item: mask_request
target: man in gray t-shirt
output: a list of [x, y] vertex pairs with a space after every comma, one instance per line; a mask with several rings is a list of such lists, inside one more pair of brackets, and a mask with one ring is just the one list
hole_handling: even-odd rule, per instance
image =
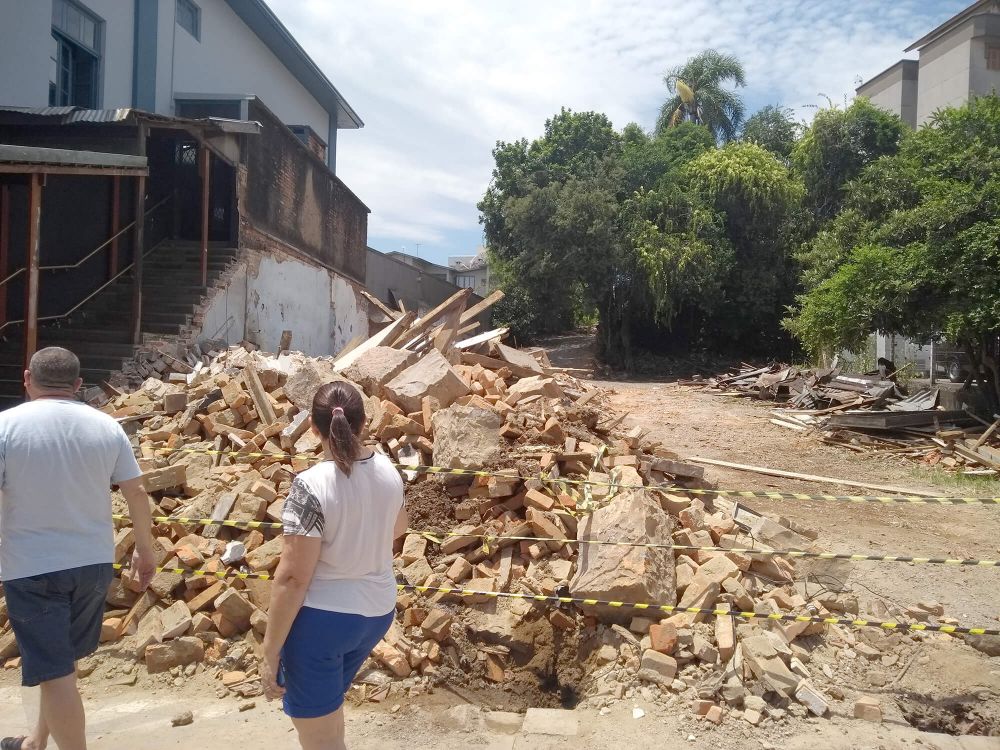
[[36, 352], [23, 376], [30, 402], [0, 413], [0, 568], [10, 620], [22, 658], [22, 685], [41, 687], [40, 719], [30, 736], [0, 739], [2, 750], [33, 750], [45, 746], [50, 733], [60, 750], [86, 749], [84, 708], [76, 684], [75, 661], [94, 652], [99, 642], [106, 596], [113, 573], [114, 553], [110, 487], [118, 484], [127, 502], [136, 537], [132, 565], [140, 587], [146, 589], [155, 571], [150, 502], [142, 486], [140, 470], [127, 437], [115, 419], [75, 399], [81, 384], [79, 359], [66, 349], [51, 347]]

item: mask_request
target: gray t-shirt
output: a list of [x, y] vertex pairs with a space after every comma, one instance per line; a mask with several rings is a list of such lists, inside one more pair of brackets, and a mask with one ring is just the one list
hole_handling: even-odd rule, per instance
[[88, 565], [113, 562], [113, 526], [111, 516], [110, 486], [142, 476], [127, 436], [113, 418], [81, 402], [59, 399], [41, 399], [0, 412], [0, 574], [5, 581]]

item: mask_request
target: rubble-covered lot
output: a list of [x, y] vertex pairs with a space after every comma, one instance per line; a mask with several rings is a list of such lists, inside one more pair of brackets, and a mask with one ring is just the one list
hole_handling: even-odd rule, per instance
[[[752, 732], [786, 737], [800, 721], [909, 722], [915, 726], [981, 734], [998, 733], [999, 661], [953, 636], [612, 607], [585, 607], [529, 597], [554, 595], [706, 608], [994, 626], [996, 570], [971, 570], [993, 594], [992, 623], [946, 606], [948, 589], [898, 601], [850, 585], [857, 572], [842, 562], [788, 560], [726, 551], [751, 545], [811, 550], [830, 549], [846, 535], [831, 517], [750, 503], [760, 514], [749, 527], [736, 525], [729, 502], [690, 498], [682, 488], [706, 485], [702, 468], [683, 461], [683, 447], [666, 433], [684, 426], [657, 408], [657, 397], [634, 402], [551, 367], [543, 352], [521, 353], [489, 338], [466, 347], [446, 341], [418, 352], [375, 346], [339, 362], [286, 354], [276, 357], [238, 348], [207, 358], [196, 371], [147, 381], [134, 393], [116, 396], [105, 406], [132, 432], [161, 516], [213, 520], [220, 524], [161, 523], [157, 528], [163, 571], [146, 594], [131, 591], [127, 574], [111, 588], [102, 653], [82, 666], [112, 686], [145, 685], [206, 690], [251, 701], [259, 694], [254, 666], [266, 619], [270, 582], [252, 576], [272, 572], [281, 554], [277, 530], [243, 526], [277, 521], [291, 477], [318, 457], [319, 444], [306, 427], [304, 410], [316, 385], [339, 376], [360, 384], [368, 399], [368, 439], [405, 467], [427, 465], [489, 472], [489, 476], [405, 474], [412, 529], [395, 552], [399, 580], [410, 587], [399, 595], [397, 622], [360, 676], [351, 698], [392, 708], [450, 693], [502, 710], [579, 706], [612, 712], [625, 703], [682, 710], [694, 726], [736, 737]], [[115, 554], [124, 562], [130, 553], [130, 528], [121, 521]], [[0, 656], [18, 664], [9, 630], [0, 639]], [[879, 574], [913, 578], [914, 568], [900, 565]], [[247, 573], [246, 579], [172, 571]], [[995, 653], [996, 640], [977, 639], [976, 646]], [[670, 543], [715, 549], [669, 550]], [[472, 590], [472, 596], [440, 591], [449, 588]], [[677, 491], [647, 489], [672, 484]]]

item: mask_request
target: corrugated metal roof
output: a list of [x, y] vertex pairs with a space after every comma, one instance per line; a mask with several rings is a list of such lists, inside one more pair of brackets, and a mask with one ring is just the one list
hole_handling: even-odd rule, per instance
[[106, 109], [98, 110], [86, 109], [74, 106], [42, 107], [37, 108], [0, 105], [0, 111], [18, 113], [37, 117], [58, 118], [64, 123], [86, 122], [101, 123], [120, 122], [128, 119], [133, 110], [129, 108]]

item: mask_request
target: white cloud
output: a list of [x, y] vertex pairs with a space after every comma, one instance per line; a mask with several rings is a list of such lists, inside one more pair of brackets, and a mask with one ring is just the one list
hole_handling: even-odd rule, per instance
[[483, 0], [476, 2], [369, 0], [361, 4], [320, 0], [269, 0], [274, 10], [366, 122], [361, 131], [339, 131], [338, 173], [371, 209], [370, 235], [405, 245], [424, 244], [420, 254], [437, 259], [474, 250], [478, 215], [475, 205], [489, 182], [495, 141], [539, 136], [545, 119], [563, 107], [606, 112], [618, 128], [633, 120], [650, 129], [665, 92], [661, 79], [664, 71], [709, 46], [736, 54], [745, 62], [749, 85], [744, 94], [750, 104], [781, 103], [808, 119], [823, 93], [839, 103], [853, 94], [857, 76], [869, 78], [899, 59], [906, 45], [966, 5], [965, 0], [691, 0], [667, 2], [660, 0]]

